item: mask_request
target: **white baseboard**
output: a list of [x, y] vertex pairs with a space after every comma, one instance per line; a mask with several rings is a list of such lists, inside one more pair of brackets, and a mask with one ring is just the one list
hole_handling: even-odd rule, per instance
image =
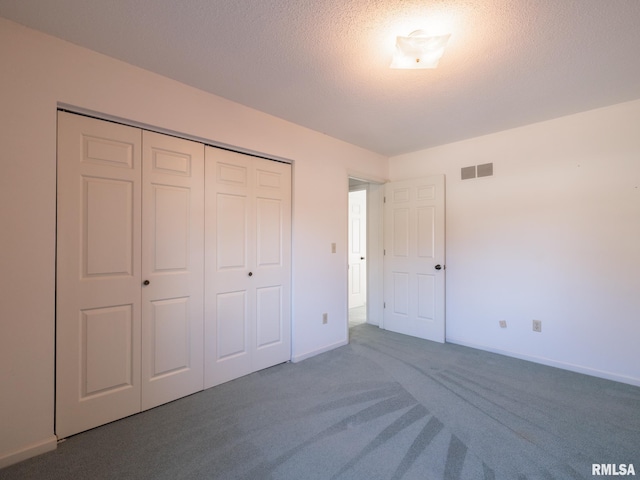
[[42, 441], [32, 444], [11, 452], [0, 455], [0, 469], [27, 459], [57, 449], [57, 437], [53, 434], [52, 436]]
[[629, 384], [635, 386], [640, 386], [640, 378], [631, 377], [610, 372], [595, 369], [565, 362], [561, 362], [543, 357], [532, 356], [515, 352], [478, 345], [467, 341], [455, 338], [447, 337], [446, 342], [498, 354], [533, 362], [562, 369], [618, 382]]
[[303, 354], [297, 355], [292, 356], [291, 362], [296, 363], [320, 354], [348, 344], [348, 339], [346, 339], [341, 341], [321, 348], [317, 350], [311, 351]]

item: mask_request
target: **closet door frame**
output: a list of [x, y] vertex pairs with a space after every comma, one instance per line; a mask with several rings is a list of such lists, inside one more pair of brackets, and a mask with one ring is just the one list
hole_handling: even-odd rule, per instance
[[[291, 360], [291, 300], [292, 164], [212, 147], [202, 143], [94, 117], [90, 114], [59, 110], [57, 239], [56, 316], [56, 436], [63, 438], [267, 367]], [[211, 320], [212, 306], [210, 285], [216, 262], [211, 251], [212, 225], [206, 210], [218, 207], [212, 200], [208, 159], [213, 151], [216, 157], [220, 152], [246, 162], [251, 197], [246, 205], [250, 221], [242, 226], [254, 241], [252, 245], [245, 244], [243, 280], [254, 278], [252, 289], [243, 301], [248, 324], [243, 333], [243, 343], [250, 353], [231, 374], [211, 375], [212, 352], [217, 353], [215, 325]], [[192, 173], [202, 176], [202, 190], [188, 200], [201, 215], [201, 222], [189, 241], [191, 251], [201, 253], [188, 260], [191, 279], [201, 278], [201, 289], [193, 295], [179, 294], [159, 296], [144, 284], [147, 279], [152, 287], [158, 287], [161, 278], [155, 277], [151, 258], [145, 252], [145, 203], [150, 194], [146, 185], [154, 174], [146, 158], [144, 136], [152, 138], [167, 137], [197, 145], [205, 152], [192, 166]], [[151, 313], [154, 303], [188, 298], [190, 312], [200, 315], [200, 324], [190, 322], [188, 328], [191, 337], [184, 349], [189, 358], [162, 372], [154, 371], [154, 345], [144, 338], [155, 330]], [[89, 235], [99, 243], [110, 238], [100, 227], [100, 221], [86, 226], [87, 208], [97, 208], [108, 216], [112, 209], [107, 203], [98, 208], [96, 202], [111, 186], [112, 196], [124, 195], [128, 215], [125, 221], [111, 218], [126, 234], [128, 268], [103, 272], [87, 266], [87, 262], [119, 263], [107, 253], [86, 252]], [[258, 247], [256, 238], [282, 238], [285, 248]], [[255, 219], [260, 213], [272, 218], [280, 216], [281, 228], [273, 229]], [[172, 183], [156, 176], [155, 184], [171, 189], [188, 188], [186, 184]], [[284, 196], [272, 194], [278, 181], [286, 187]], [[280, 310], [276, 315], [260, 315], [259, 305], [266, 306], [263, 312], [273, 312], [276, 304]], [[122, 296], [107, 300], [100, 298], [111, 290]], [[109, 355], [124, 352], [124, 359], [109, 361]], [[121, 146], [115, 138], [124, 133], [126, 139]], [[277, 169], [254, 167], [261, 162]], [[62, 160], [70, 155], [78, 157], [70, 163]], [[64, 133], [67, 124], [73, 124], [72, 133]], [[103, 319], [114, 319], [114, 328], [110, 327]], [[114, 153], [117, 159], [101, 158]], [[90, 207], [81, 202], [93, 201]], [[281, 286], [278, 278], [286, 278]]]

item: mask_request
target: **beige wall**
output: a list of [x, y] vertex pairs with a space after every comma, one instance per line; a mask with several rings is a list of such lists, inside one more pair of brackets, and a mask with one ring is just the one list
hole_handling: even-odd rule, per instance
[[[640, 202], [640, 101], [633, 101], [389, 159], [391, 180], [437, 173], [446, 174], [446, 290], [446, 340], [633, 384], [640, 385]], [[461, 181], [461, 167], [494, 162], [494, 176]], [[542, 320], [542, 333], [532, 332], [532, 319]], [[508, 329], [499, 329], [498, 321], [507, 320]]]
[[[1, 267], [0, 342], [0, 467], [54, 447], [54, 303], [56, 164], [56, 108], [63, 104], [212, 142], [290, 160], [294, 162], [293, 275], [293, 358], [303, 358], [346, 342], [347, 287], [346, 283], [347, 171], [359, 171], [381, 179], [387, 176], [386, 158], [129, 65], [0, 19], [0, 144], [2, 148], [2, 173], [0, 177]], [[321, 325], [323, 312], [329, 313], [329, 324]], [[335, 242], [339, 250], [331, 255], [330, 244]]]

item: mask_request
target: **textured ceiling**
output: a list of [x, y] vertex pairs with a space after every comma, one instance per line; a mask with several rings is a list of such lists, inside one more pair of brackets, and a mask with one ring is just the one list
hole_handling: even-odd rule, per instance
[[[640, 97], [640, 0], [187, 0], [0, 0], [1, 16], [234, 101], [389, 156], [404, 153]], [[405, 35], [416, 29], [453, 34], [437, 70], [393, 70], [388, 68], [396, 35]]]

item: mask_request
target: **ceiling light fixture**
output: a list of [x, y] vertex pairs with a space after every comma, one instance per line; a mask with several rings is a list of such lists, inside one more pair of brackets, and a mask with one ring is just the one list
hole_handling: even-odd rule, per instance
[[447, 44], [450, 34], [435, 36], [429, 36], [422, 30], [417, 30], [406, 36], [398, 36], [396, 42], [396, 50], [393, 56], [390, 68], [399, 69], [431, 69], [436, 68]]

